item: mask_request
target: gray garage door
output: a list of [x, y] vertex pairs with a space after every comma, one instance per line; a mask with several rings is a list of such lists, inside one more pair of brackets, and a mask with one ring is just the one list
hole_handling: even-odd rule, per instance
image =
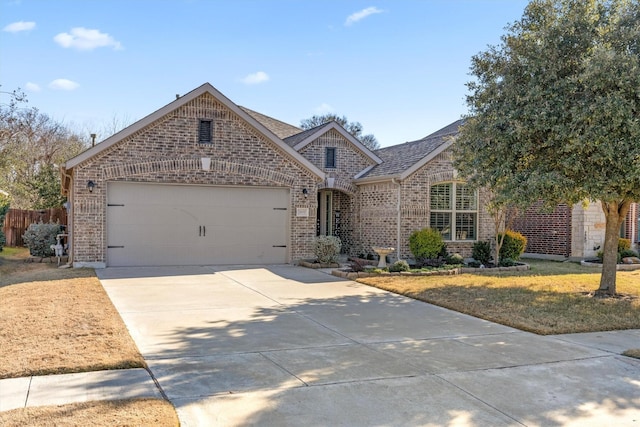
[[284, 263], [288, 261], [289, 189], [279, 188], [229, 187], [151, 184], [116, 182], [108, 184], [107, 231], [107, 266], [203, 265], [224, 264], [263, 264]]

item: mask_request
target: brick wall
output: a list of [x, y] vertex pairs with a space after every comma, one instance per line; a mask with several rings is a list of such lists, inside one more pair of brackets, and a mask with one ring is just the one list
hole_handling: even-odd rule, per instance
[[524, 251], [528, 253], [539, 254], [557, 255], [567, 257], [571, 255], [572, 217], [572, 211], [570, 207], [565, 204], [559, 205], [553, 212], [547, 213], [540, 210], [543, 203], [539, 202], [538, 203], [512, 218], [512, 229], [521, 233], [528, 239], [527, 246]]
[[[316, 177], [289, 157], [283, 150], [262, 135], [209, 94], [204, 94], [172, 112], [76, 167], [74, 173], [72, 204], [73, 226], [74, 232], [72, 246], [74, 263], [104, 263], [106, 246], [105, 235], [106, 221], [107, 181], [127, 181], [165, 183], [185, 183], [209, 185], [273, 186], [288, 187], [291, 192], [291, 206], [290, 259], [295, 260], [309, 257], [313, 254], [312, 243], [315, 234], [315, 216], [295, 217], [296, 207], [309, 207], [311, 212], [315, 212], [315, 198], [303, 198], [302, 189], [306, 187], [312, 195], [317, 189]], [[198, 144], [197, 139], [198, 124], [200, 119], [213, 119], [213, 144]], [[207, 171], [201, 169], [200, 157], [210, 157], [212, 161], [211, 169]], [[87, 180], [92, 180], [97, 184], [91, 194], [86, 187]]]
[[397, 235], [397, 186], [389, 181], [385, 182], [359, 185], [357, 221], [357, 233], [359, 245], [353, 248], [355, 255], [362, 253], [367, 254], [374, 254], [372, 246], [381, 246], [396, 247]]
[[[366, 168], [376, 163], [357, 148], [335, 129], [331, 129], [301, 149], [299, 153], [333, 179], [333, 185], [326, 182], [318, 184], [318, 190], [331, 189], [333, 193], [334, 234], [342, 240], [342, 253], [355, 254], [360, 249], [359, 241], [356, 235], [356, 218], [357, 213], [356, 200], [357, 187], [353, 183], [353, 177]], [[336, 168], [325, 168], [326, 147], [336, 148]], [[313, 207], [317, 209], [317, 204]]]
[[[450, 153], [445, 151], [400, 183], [394, 183], [390, 181], [359, 185], [359, 229], [358, 233], [363, 253], [371, 252], [371, 246], [390, 246], [398, 249], [392, 257], [411, 258], [408, 241], [412, 232], [429, 226], [430, 209], [429, 190], [431, 185], [442, 182], [458, 181], [452, 165]], [[488, 194], [485, 190], [478, 193], [478, 240], [490, 240], [494, 234], [493, 221], [484, 208]], [[446, 241], [449, 253], [459, 253], [466, 257], [471, 256], [473, 241]], [[398, 245], [398, 194], [400, 194], [400, 241]]]

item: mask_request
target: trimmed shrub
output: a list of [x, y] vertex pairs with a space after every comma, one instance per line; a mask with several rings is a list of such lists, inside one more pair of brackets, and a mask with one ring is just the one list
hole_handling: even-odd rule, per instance
[[[524, 252], [526, 247], [527, 242], [527, 238], [520, 233], [512, 230], [506, 230], [504, 236], [503, 244], [500, 249], [500, 259], [506, 259], [519, 260], [521, 256]], [[503, 234], [499, 234], [499, 238], [501, 238]]]
[[620, 252], [619, 253], [621, 258], [630, 257], [638, 257], [639, 255], [638, 253], [630, 249], [627, 249]]
[[455, 253], [446, 257], [446, 263], [449, 264], [453, 265], [462, 264], [464, 263], [464, 259], [461, 254]]
[[339, 238], [335, 236], [319, 236], [315, 239], [314, 246], [314, 253], [316, 256], [318, 262], [323, 263], [335, 263], [340, 252], [341, 248], [341, 242]]
[[409, 248], [414, 257], [417, 261], [427, 259], [438, 259], [446, 249], [441, 233], [435, 229], [425, 228], [424, 229], [415, 231], [410, 235], [409, 242]]
[[390, 271], [388, 272], [398, 272], [409, 271], [410, 268], [408, 264], [405, 260], [399, 260], [389, 266], [388, 270]]
[[618, 252], [620, 253], [626, 250], [630, 250], [631, 248], [631, 243], [630, 239], [619, 238], [618, 243]]
[[514, 260], [510, 258], [502, 258], [500, 261], [499, 266], [504, 267], [511, 267], [517, 265], [517, 262]]
[[473, 244], [472, 253], [472, 257], [477, 261], [485, 265], [489, 263], [491, 259], [491, 246], [490, 242], [486, 241], [478, 241]]
[[38, 257], [46, 257], [53, 256], [54, 252], [50, 246], [57, 243], [56, 237], [61, 231], [61, 225], [57, 223], [45, 223], [31, 223], [22, 237], [26, 245], [29, 249], [31, 256]]

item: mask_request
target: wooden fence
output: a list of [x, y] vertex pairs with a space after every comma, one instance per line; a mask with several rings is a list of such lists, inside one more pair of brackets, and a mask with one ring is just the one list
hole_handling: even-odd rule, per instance
[[45, 223], [52, 222], [57, 222], [63, 225], [67, 225], [67, 217], [66, 210], [62, 208], [49, 208], [51, 209], [36, 210], [9, 209], [5, 218], [3, 228], [6, 238], [6, 246], [11, 247], [18, 247], [25, 246], [22, 237], [29, 225], [33, 223], [37, 223], [41, 221]]

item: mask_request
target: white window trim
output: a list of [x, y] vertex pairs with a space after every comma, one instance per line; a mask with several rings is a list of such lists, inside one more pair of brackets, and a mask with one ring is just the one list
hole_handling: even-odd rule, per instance
[[[466, 185], [467, 183], [463, 181], [445, 181], [430, 184], [429, 189], [429, 198], [428, 202], [429, 212], [429, 226], [431, 226], [431, 213], [447, 213], [451, 215], [450, 220], [451, 233], [451, 238], [443, 240], [446, 242], [474, 242], [478, 241], [479, 221], [479, 198], [478, 191], [474, 189], [475, 205], [475, 210], [456, 210], [456, 203], [457, 185], [459, 184]], [[431, 207], [431, 187], [443, 184], [452, 184], [450, 198], [451, 210], [433, 209]], [[457, 213], [466, 213], [475, 214], [475, 239], [457, 239], [456, 218]]]

